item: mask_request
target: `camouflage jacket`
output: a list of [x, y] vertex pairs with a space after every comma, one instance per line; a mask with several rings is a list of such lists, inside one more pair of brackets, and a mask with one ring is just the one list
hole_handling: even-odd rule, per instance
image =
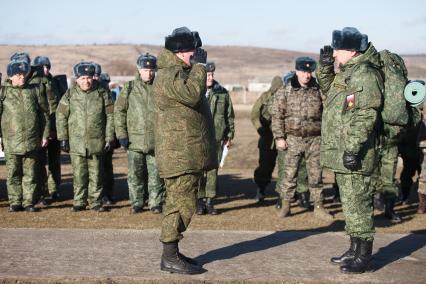
[[157, 62], [158, 72], [154, 82], [154, 105], [155, 145], [156, 159], [160, 175], [163, 178], [178, 176], [187, 173], [209, 170], [218, 167], [217, 163], [214, 127], [211, 112], [205, 95], [206, 91], [206, 72], [204, 66], [197, 64], [192, 67], [187, 66], [174, 54], [166, 49], [162, 49], [159, 54]]
[[340, 72], [336, 74], [333, 65], [319, 65], [317, 76], [320, 86], [325, 98], [322, 122], [321, 164], [325, 167], [341, 173], [351, 173], [343, 165], [342, 156], [345, 151], [358, 154], [361, 164], [361, 168], [355, 172], [370, 175], [377, 164], [378, 125], [384, 87], [383, 81], [378, 69], [372, 66], [378, 66], [379, 62], [378, 54], [371, 42], [367, 51], [352, 59], [340, 67]]
[[287, 135], [291, 135], [301, 137], [306, 137], [319, 136], [321, 133], [321, 122], [322, 106], [321, 95], [318, 84], [316, 82], [315, 78], [312, 78], [308, 87], [301, 87], [296, 76], [295, 75], [288, 84], [280, 88], [274, 97], [274, 100], [272, 112], [272, 131], [275, 139], [283, 138], [286, 139]]
[[150, 83], [143, 82], [139, 74], [137, 74], [135, 80], [126, 83], [123, 88], [114, 106], [114, 121], [116, 134], [118, 139], [129, 138], [129, 149], [136, 152], [151, 153], [154, 151], [154, 127], [153, 98], [152, 84]]
[[51, 128], [51, 130], [55, 130], [56, 129], [55, 122], [55, 115], [58, 104], [58, 102], [52, 82], [53, 81], [48, 78], [49, 77], [44, 75], [43, 71], [36, 68], [33, 72], [31, 77], [29, 80], [29, 84], [41, 85], [40, 86], [41, 94], [45, 96], [48, 103], [49, 109], [49, 116]]
[[258, 98], [254, 104], [251, 111], [251, 120], [259, 135], [264, 136], [272, 136], [271, 126], [272, 114], [272, 108], [274, 96], [278, 89], [282, 87], [283, 83], [281, 77], [277, 76], [272, 79], [271, 87]]
[[50, 126], [48, 104], [44, 95], [43, 97], [39, 85], [31, 85], [27, 83], [21, 87], [13, 87], [9, 81], [6, 81], [0, 92], [0, 124], [1, 128], [0, 132], [6, 153], [19, 155], [23, 155], [27, 153], [41, 148], [41, 140], [49, 138]]
[[78, 85], [74, 86], [65, 93], [61, 100], [57, 109], [56, 122], [58, 140], [69, 140], [70, 146], [70, 153], [83, 156], [90, 155], [97, 155], [102, 154], [106, 142], [110, 142], [114, 140], [114, 106], [110, 94], [104, 89], [95, 85], [95, 87], [88, 91], [81, 90]]
[[214, 81], [212, 88], [208, 89], [207, 96], [213, 118], [215, 130], [216, 141], [219, 142], [225, 140], [232, 140], [234, 136], [235, 129], [234, 122], [234, 111], [231, 99], [227, 90], [221, 86], [218, 82]]

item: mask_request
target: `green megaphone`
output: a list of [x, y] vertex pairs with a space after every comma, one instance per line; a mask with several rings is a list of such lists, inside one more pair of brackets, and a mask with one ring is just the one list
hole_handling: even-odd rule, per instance
[[426, 89], [425, 82], [421, 80], [413, 80], [415, 81], [410, 81], [406, 86], [404, 90], [404, 96], [407, 102], [411, 104], [413, 107], [417, 106], [421, 104], [425, 101], [426, 97]]

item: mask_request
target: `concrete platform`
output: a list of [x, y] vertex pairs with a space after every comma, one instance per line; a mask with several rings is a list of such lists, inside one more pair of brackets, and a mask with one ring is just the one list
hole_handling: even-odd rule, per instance
[[35, 283], [87, 282], [91, 283], [130, 283], [153, 282], [157, 283], [186, 282], [233, 282], [244, 283], [248, 282], [289, 283], [426, 283], [426, 234], [377, 234], [374, 248], [374, 271], [360, 275], [346, 275], [339, 272], [339, 267], [329, 263], [329, 257], [341, 254], [347, 247], [349, 239], [342, 233], [321, 233], [313, 231], [249, 232], [241, 231], [187, 231], [181, 245], [182, 252], [202, 263], [208, 271], [202, 275], [190, 276], [165, 273], [159, 270], [159, 263], [162, 245], [158, 240], [159, 230], [91, 230], [69, 229], [0, 229], [0, 283], [6, 283], [18, 280]]

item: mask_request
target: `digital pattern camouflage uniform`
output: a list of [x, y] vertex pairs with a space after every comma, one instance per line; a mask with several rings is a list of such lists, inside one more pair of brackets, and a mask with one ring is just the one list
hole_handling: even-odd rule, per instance
[[290, 200], [294, 195], [296, 189], [297, 183], [298, 170], [302, 157], [305, 157], [308, 175], [309, 187], [310, 192], [315, 202], [319, 204], [321, 202], [322, 180], [322, 171], [320, 165], [321, 120], [322, 108], [321, 96], [318, 85], [313, 77], [309, 83], [309, 86], [305, 88], [300, 86], [295, 75], [288, 84], [279, 89], [275, 95], [274, 99], [272, 115], [272, 131], [274, 135], [274, 139], [284, 138], [288, 144], [288, 148], [284, 156], [284, 163], [285, 167], [279, 189], [283, 194], [283, 200]]
[[[206, 94], [214, 122], [215, 134], [215, 140], [217, 152], [217, 158], [219, 162], [222, 158], [223, 146], [223, 141], [228, 141], [233, 139], [235, 131], [234, 121], [235, 115], [231, 99], [227, 90], [220, 85], [217, 81], [214, 81], [212, 87], [208, 90]], [[217, 188], [217, 183], [218, 169], [216, 168], [206, 172], [198, 192], [198, 198], [213, 198], [216, 196]]]
[[210, 170], [218, 167], [215, 145], [214, 128], [210, 109], [205, 95], [206, 89], [206, 68], [200, 64], [189, 67], [174, 54], [168, 50], [163, 48], [160, 52], [157, 59], [158, 72], [154, 81], [155, 147], [157, 163], [160, 176], [165, 179], [166, 191], [166, 201], [163, 211], [162, 227], [160, 240], [167, 243], [177, 241], [183, 237], [182, 232], [186, 230], [196, 209], [196, 196], [202, 172]]
[[32, 205], [37, 183], [37, 171], [40, 167], [40, 157], [41, 143], [42, 139], [48, 139], [50, 130], [49, 109], [46, 98], [42, 93], [38, 85], [30, 85], [27, 83], [21, 87], [13, 87], [10, 81], [6, 81], [0, 91], [0, 115], [1, 135], [6, 159], [8, 196], [10, 205], [21, 205], [25, 207]]
[[[35, 202], [41, 197], [45, 197], [57, 191], [56, 181], [49, 187], [49, 175], [51, 180], [53, 178], [50, 169], [54, 169], [55, 177], [58, 178], [57, 169], [59, 165], [59, 180], [60, 178], [60, 164], [55, 163], [51, 165], [49, 162], [54, 160], [54, 153], [49, 151], [49, 149], [55, 149], [55, 142], [50, 146], [51, 139], [49, 139], [49, 146], [40, 150], [40, 163], [42, 166], [37, 169], [39, 171], [37, 175], [39, 178], [35, 194]], [[54, 88], [51, 81], [44, 73], [42, 66], [33, 66], [31, 78], [29, 80], [29, 84], [39, 85], [42, 95], [45, 96], [49, 107], [49, 117], [51, 128], [51, 132], [55, 131], [55, 114], [58, 103]], [[56, 146], [59, 146], [57, 142]], [[46, 169], [46, 164], [47, 166], [47, 172]]]
[[154, 109], [152, 83], [143, 81], [138, 73], [133, 81], [127, 82], [124, 86], [122, 91], [116, 102], [114, 112], [115, 126], [118, 139], [129, 138], [128, 157], [128, 182], [130, 203], [133, 208], [137, 207], [142, 208], [145, 202], [144, 195], [148, 192], [149, 198], [149, 207], [153, 208], [161, 205], [164, 199], [164, 195], [165, 191], [163, 182], [160, 178], [157, 168], [154, 149], [155, 145], [154, 140]]
[[[378, 137], [377, 128], [379, 111], [381, 107], [382, 96], [384, 89], [383, 81], [377, 69], [380, 63], [377, 51], [370, 42], [367, 50], [358, 56], [353, 58], [340, 67], [340, 72], [335, 74], [333, 64], [324, 65], [320, 63], [317, 72], [317, 77], [325, 99], [322, 123], [321, 165], [334, 171], [336, 175], [336, 180], [340, 190], [343, 211], [346, 221], [345, 231], [351, 236], [370, 242], [374, 237], [373, 210], [372, 197], [375, 189], [371, 186], [371, 176], [377, 164], [378, 144]], [[360, 158], [360, 168], [356, 171], [351, 171], [344, 167], [342, 158], [344, 151], [358, 154]]]
[[109, 94], [102, 88], [93, 88], [87, 91], [80, 90], [80, 86], [76, 85], [67, 91], [60, 101], [57, 111], [56, 118], [57, 133], [59, 141], [69, 140], [70, 148], [70, 153], [73, 170], [74, 206], [86, 206], [86, 198], [91, 208], [101, 205], [100, 195], [102, 191], [102, 177], [104, 148], [106, 143], [114, 140], [113, 116], [114, 108], [112, 100]]
[[[254, 173], [254, 180], [258, 187], [264, 189], [271, 181], [273, 172], [277, 160], [278, 168], [278, 178], [276, 184], [275, 190], [282, 200], [282, 193], [279, 189], [285, 169], [284, 162], [285, 151], [277, 151], [275, 145], [271, 128], [272, 112], [272, 108], [275, 94], [279, 88], [283, 86], [283, 81], [279, 76], [275, 76], [272, 80], [270, 89], [262, 94], [256, 101], [251, 112], [251, 120], [259, 135], [258, 145], [259, 153], [259, 164]], [[307, 175], [305, 163], [305, 159], [303, 157], [298, 170], [297, 185], [297, 193], [308, 192], [307, 179]]]

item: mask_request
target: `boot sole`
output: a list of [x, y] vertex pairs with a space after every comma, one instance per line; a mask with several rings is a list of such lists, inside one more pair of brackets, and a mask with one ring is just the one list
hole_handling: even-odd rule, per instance
[[345, 274], [356, 274], [369, 273], [374, 272], [374, 268], [372, 267], [371, 263], [369, 263], [364, 271], [355, 272], [349, 271], [343, 271], [341, 270], [339, 271]]
[[205, 270], [193, 271], [184, 271], [178, 270], [171, 268], [165, 267], [161, 267], [160, 270], [166, 272], [170, 273], [185, 274], [190, 275], [201, 274], [205, 272]]

